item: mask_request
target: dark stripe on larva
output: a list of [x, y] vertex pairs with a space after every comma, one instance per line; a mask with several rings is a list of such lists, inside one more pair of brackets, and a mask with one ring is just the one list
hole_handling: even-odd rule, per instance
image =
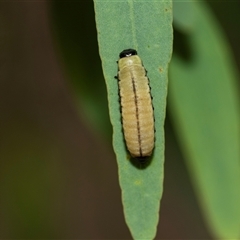
[[136, 87], [134, 77], [132, 71], [130, 72], [131, 74], [131, 76], [133, 88], [134, 96], [136, 111], [137, 126], [138, 138], [139, 148], [140, 156], [142, 156], [141, 142], [140, 129], [139, 117], [138, 102], [136, 90]]

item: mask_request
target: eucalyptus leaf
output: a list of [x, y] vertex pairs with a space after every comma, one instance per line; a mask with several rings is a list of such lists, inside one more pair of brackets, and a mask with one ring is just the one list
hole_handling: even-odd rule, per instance
[[[236, 83], [237, 75], [230, 51], [223, 34], [212, 14], [204, 2], [191, 2], [194, 6], [195, 19], [192, 28], [191, 32], [179, 31], [175, 31], [175, 43], [174, 54], [170, 68], [170, 77], [169, 100], [172, 119], [191, 175], [196, 192], [204, 214], [213, 235], [218, 239], [239, 239], [240, 235], [240, 173], [239, 169], [240, 149], [240, 117], [239, 94], [235, 89], [239, 88]], [[187, 3], [185, 1], [183, 8], [185, 9]]]
[[[107, 87], [110, 117], [113, 128], [113, 145], [117, 158], [119, 173], [119, 179], [122, 192], [122, 199], [126, 221], [134, 239], [153, 239], [156, 233], [156, 229], [159, 217], [159, 208], [163, 187], [164, 140], [164, 124], [166, 103], [168, 67], [172, 51], [172, 8], [171, 1], [135, 1], [131, 0], [125, 1], [114, 0], [110, 1], [104, 1], [94, 0], [99, 48], [103, 71]], [[130, 48], [136, 49], [143, 62], [148, 74], [152, 91], [155, 120], [155, 148], [152, 156], [146, 165], [142, 165], [135, 160], [131, 159], [125, 145], [122, 129], [118, 90], [118, 83], [114, 76], [116, 76], [118, 71], [116, 62], [121, 51]]]

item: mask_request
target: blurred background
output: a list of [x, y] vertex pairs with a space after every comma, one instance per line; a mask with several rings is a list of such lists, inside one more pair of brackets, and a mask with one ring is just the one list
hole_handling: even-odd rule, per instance
[[[28, 1], [0, 2], [0, 173], [0, 239], [35, 239], [130, 239], [131, 235], [124, 221], [118, 177], [117, 166], [111, 144], [111, 127], [107, 111], [107, 96], [99, 58], [93, 6], [92, 1]], [[166, 125], [166, 154], [164, 191], [161, 208], [157, 239], [211, 239], [196, 200], [186, 168], [167, 112]], [[231, 46], [238, 68], [240, 68], [240, 59], [239, 2], [222, 2], [212, 1], [208, 4], [219, 21]], [[95, 118], [96, 110], [103, 114], [100, 120]]]

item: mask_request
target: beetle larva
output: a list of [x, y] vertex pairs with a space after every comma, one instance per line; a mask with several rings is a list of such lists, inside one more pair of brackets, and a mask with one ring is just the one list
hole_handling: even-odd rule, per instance
[[154, 118], [153, 111], [152, 100], [150, 92], [149, 81], [146, 75], [146, 71], [142, 64], [141, 58], [137, 55], [137, 51], [133, 49], [127, 49], [123, 51], [119, 54], [118, 69], [119, 67], [118, 76], [119, 90], [121, 107], [122, 121], [124, 135], [127, 147], [132, 157], [146, 157], [151, 155], [154, 147]]

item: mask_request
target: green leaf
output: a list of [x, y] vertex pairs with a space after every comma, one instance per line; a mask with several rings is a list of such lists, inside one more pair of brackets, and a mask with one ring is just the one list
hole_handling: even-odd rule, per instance
[[237, 90], [235, 65], [222, 32], [204, 2], [194, 2], [195, 21], [192, 30], [186, 34], [186, 32], [175, 32], [175, 36], [176, 46], [170, 68], [170, 83], [169, 98], [172, 120], [178, 135], [179, 141], [182, 147], [198, 198], [205, 216], [213, 235], [218, 239], [230, 239], [239, 238], [240, 214], [240, 174], [239, 170], [240, 148], [240, 113], [239, 98]]
[[195, 23], [195, 4], [193, 1], [189, 1], [175, 0], [174, 3], [174, 16], [173, 14], [174, 22], [174, 27], [176, 27], [180, 29], [185, 32], [191, 31], [194, 27]]
[[[107, 87], [109, 105], [110, 117], [113, 128], [113, 144], [117, 159], [119, 171], [119, 179], [122, 192], [122, 199], [124, 208], [125, 218], [134, 239], [153, 239], [156, 233], [156, 227], [158, 222], [159, 206], [162, 194], [164, 153], [164, 132], [163, 128], [165, 116], [168, 65], [171, 57], [172, 47], [172, 8], [171, 1], [132, 1], [134, 0], [122, 1], [117, 0], [109, 1], [101, 1], [95, 0], [95, 9], [98, 37], [99, 48], [102, 65]], [[130, 160], [125, 144], [122, 130], [119, 100], [118, 93], [118, 83], [114, 78], [117, 74], [117, 62], [120, 51], [129, 48], [136, 49], [143, 62], [144, 66], [148, 72], [153, 100], [155, 119], [156, 139], [154, 152], [152, 158], [147, 166], [143, 166]]]

